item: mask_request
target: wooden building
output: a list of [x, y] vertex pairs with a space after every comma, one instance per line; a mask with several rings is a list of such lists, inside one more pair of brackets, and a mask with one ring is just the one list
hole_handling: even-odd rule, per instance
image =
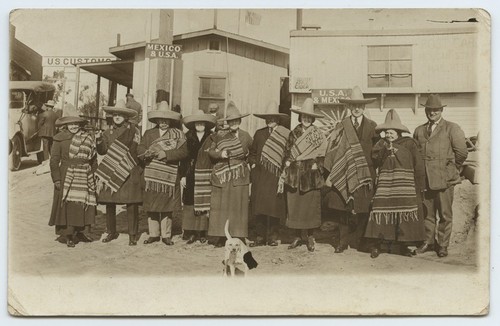
[[[446, 107], [443, 116], [451, 121], [457, 122], [465, 132], [466, 136], [474, 136], [479, 132], [478, 117], [481, 111], [489, 112], [489, 108], [479, 105], [488, 101], [479, 101], [479, 81], [478, 30], [475, 24], [463, 24], [452, 27], [440, 28], [382, 30], [342, 30], [336, 31], [308, 30], [292, 31], [290, 47], [290, 89], [293, 105], [300, 106], [304, 99], [320, 92], [324, 94], [330, 90], [334, 93], [358, 85], [363, 91], [366, 97], [375, 97], [377, 100], [367, 106], [366, 114], [378, 123], [383, 122], [389, 109], [396, 109], [405, 125], [412, 131], [419, 125], [426, 122], [423, 104], [430, 93], [439, 93]], [[331, 98], [328, 105], [328, 97], [320, 97], [317, 108], [340, 108], [334, 104], [335, 97]]]
[[15, 27], [10, 23], [10, 35], [9, 39], [10, 45], [10, 65], [9, 80], [14, 81], [25, 81], [29, 80], [38, 81], [42, 81], [42, 56], [28, 46], [16, 39], [15, 34]]

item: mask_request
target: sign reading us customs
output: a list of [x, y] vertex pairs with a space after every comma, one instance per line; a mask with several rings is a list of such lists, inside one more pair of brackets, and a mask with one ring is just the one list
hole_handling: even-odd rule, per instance
[[106, 56], [102, 57], [86, 56], [44, 56], [42, 59], [42, 66], [47, 67], [63, 67], [67, 66], [70, 67], [79, 64], [91, 64], [96, 63], [111, 62], [117, 59], [114, 57]]
[[350, 98], [351, 93], [351, 89], [312, 89], [312, 97], [314, 105], [330, 105], [341, 104], [338, 99]]
[[151, 43], [146, 43], [145, 52], [145, 57], [152, 59], [158, 58], [173, 59], [180, 59], [182, 52], [182, 45], [163, 44]]

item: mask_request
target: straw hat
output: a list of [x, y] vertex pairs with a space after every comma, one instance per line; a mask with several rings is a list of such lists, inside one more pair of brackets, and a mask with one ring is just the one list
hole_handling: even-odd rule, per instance
[[73, 116], [68, 116], [59, 118], [55, 121], [55, 125], [56, 127], [60, 127], [64, 125], [71, 124], [79, 124], [83, 125], [87, 123], [88, 121], [85, 119], [79, 117]]
[[55, 101], [51, 100], [48, 100], [50, 101], [46, 101], [48, 102], [44, 104], [45, 106], [50, 107], [54, 107], [55, 105]]
[[355, 86], [352, 90], [351, 95], [349, 99], [345, 98], [340, 98], [339, 101], [340, 103], [351, 104], [365, 104], [370, 103], [376, 100], [376, 98], [367, 98], [365, 99], [363, 94], [361, 90], [358, 86]]
[[401, 123], [400, 117], [394, 109], [392, 109], [388, 111], [388, 112], [385, 119], [385, 122], [377, 126], [376, 125], [375, 131], [378, 132], [384, 131], [390, 129], [396, 130], [398, 131], [410, 133], [409, 129]]
[[260, 114], [254, 113], [253, 115], [259, 118], [266, 119], [266, 118], [275, 117], [280, 119], [287, 118], [288, 118], [288, 115], [279, 112], [279, 108], [277, 103], [275, 102], [277, 101], [272, 101], [270, 102], [269, 102], [266, 108], [266, 113], [258, 113]]
[[230, 101], [228, 104], [226, 111], [226, 118], [221, 119], [218, 121], [228, 121], [238, 119], [245, 117], [249, 115], [249, 113], [243, 114], [241, 114], [237, 107], [235, 105], [233, 101]]
[[207, 129], [212, 129], [216, 124], [216, 117], [210, 114], [205, 114], [203, 110], [198, 110], [197, 112], [193, 114], [182, 119], [182, 121], [187, 128], [189, 129], [193, 129], [196, 122], [204, 122], [206, 126]]
[[302, 105], [301, 109], [296, 109], [290, 108], [291, 111], [302, 115], [306, 115], [311, 116], [316, 118], [320, 118], [325, 117], [321, 114], [314, 113], [314, 104], [312, 98], [306, 98], [306, 99]]
[[103, 110], [107, 113], [112, 114], [118, 114], [122, 115], [127, 118], [131, 118], [138, 114], [135, 110], [127, 108], [124, 100], [118, 100], [115, 106], [103, 106]]
[[439, 109], [444, 107], [447, 105], [443, 105], [441, 102], [441, 100], [439, 94], [430, 94], [425, 104], [419, 104], [427, 108], [435, 109]]
[[148, 119], [150, 122], [155, 123], [157, 119], [168, 119], [178, 121], [181, 119], [181, 114], [177, 112], [170, 110], [170, 108], [167, 101], [163, 101], [158, 104], [157, 110], [149, 111], [147, 115], [148, 115]]

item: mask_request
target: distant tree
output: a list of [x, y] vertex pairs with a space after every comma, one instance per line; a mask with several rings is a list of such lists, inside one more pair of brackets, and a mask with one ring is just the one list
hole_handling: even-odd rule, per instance
[[[98, 108], [96, 105], [96, 92], [95, 88], [87, 85], [83, 85], [79, 93], [79, 103], [84, 103], [81, 105], [79, 105], [78, 109], [81, 115], [92, 117], [96, 117]], [[99, 95], [99, 108], [107, 104], [107, 98], [104, 93], [100, 92]], [[98, 115], [101, 117], [101, 114]]]
[[44, 81], [53, 83], [56, 88], [53, 99], [57, 104], [61, 99], [62, 101], [62, 93], [65, 91], [65, 94], [67, 95], [71, 92], [71, 88], [67, 87], [66, 86], [66, 91], [64, 88], [64, 80], [65, 76], [64, 74], [64, 70], [55, 70], [51, 78], [49, 75], [44, 75], [43, 80]]

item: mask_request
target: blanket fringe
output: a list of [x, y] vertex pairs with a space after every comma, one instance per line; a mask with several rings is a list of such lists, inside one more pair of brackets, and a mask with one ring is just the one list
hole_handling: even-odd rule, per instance
[[381, 224], [392, 225], [398, 223], [400, 224], [404, 222], [418, 222], [418, 209], [416, 208], [411, 210], [405, 211], [392, 212], [388, 211], [371, 211], [369, 219], [371, 221], [375, 221], [376, 224], [381, 225]]
[[166, 184], [153, 181], [149, 180], [146, 180], [145, 185], [145, 191], [151, 191], [164, 193], [168, 193], [169, 197], [172, 197], [174, 192], [175, 187]]
[[272, 163], [271, 161], [264, 157], [261, 157], [261, 161], [260, 162], [265, 169], [278, 177], [280, 176], [281, 172], [281, 168]]
[[238, 179], [245, 176], [245, 165], [242, 164], [236, 167], [232, 167], [231, 169], [223, 171], [224, 172], [216, 172], [215, 174], [221, 184], [229, 182], [229, 181]]

